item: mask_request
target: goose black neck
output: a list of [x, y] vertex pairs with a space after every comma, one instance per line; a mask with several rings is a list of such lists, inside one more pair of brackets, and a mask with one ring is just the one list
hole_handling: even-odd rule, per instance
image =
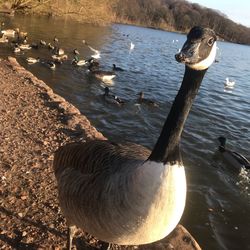
[[166, 163], [168, 162], [172, 163], [181, 162], [181, 157], [179, 149], [180, 137], [187, 117], [190, 111], [192, 104], [197, 93], [203, 78], [207, 69], [199, 71], [192, 69], [186, 66], [185, 68], [185, 72], [181, 86], [175, 99], [172, 106], [168, 116], [165, 122], [159, 138], [148, 160], [153, 161]]

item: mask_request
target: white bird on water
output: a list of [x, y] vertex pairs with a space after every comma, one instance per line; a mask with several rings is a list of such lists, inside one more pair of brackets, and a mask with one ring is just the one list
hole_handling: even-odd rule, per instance
[[230, 89], [234, 88], [235, 82], [236, 81], [230, 81], [228, 77], [227, 77], [225, 82], [224, 85], [225, 88], [232, 88]]
[[97, 50], [92, 47], [84, 40], [82, 41], [92, 52], [93, 50], [94, 54], [90, 56], [95, 59], [100, 59], [101, 58], [100, 53], [101, 55], [100, 51]]
[[131, 40], [130, 45], [130, 51], [132, 51], [134, 49], [135, 45]]

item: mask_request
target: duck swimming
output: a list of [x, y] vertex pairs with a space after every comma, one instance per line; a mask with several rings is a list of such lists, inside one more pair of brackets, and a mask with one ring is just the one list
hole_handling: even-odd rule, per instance
[[145, 104], [149, 106], [155, 107], [159, 107], [159, 106], [155, 101], [148, 99], [144, 98], [144, 92], [141, 91], [139, 94], [139, 97], [137, 101], [138, 104]]
[[46, 66], [46, 67], [52, 69], [50, 70], [55, 70], [56, 68], [56, 64], [54, 62], [50, 61], [43, 61], [42, 64]]
[[106, 102], [108, 103], [121, 105], [125, 103], [125, 102], [116, 96], [117, 95], [110, 94], [110, 89], [107, 87], [105, 87], [104, 91], [105, 91], [104, 95], [103, 95]]
[[116, 66], [116, 64], [113, 64], [113, 71], [123, 71], [125, 70], [121, 68]]
[[21, 50], [18, 45], [17, 43], [14, 47], [13, 51], [14, 53], [18, 53], [22, 51]]
[[32, 47], [28, 44], [20, 44], [19, 47], [21, 50], [30, 50]]
[[66, 61], [68, 58], [68, 56], [64, 54], [62, 55], [52, 55], [52, 58], [54, 62], [62, 64], [64, 62], [62, 61]]
[[222, 136], [218, 137], [218, 139], [220, 143], [219, 147], [219, 151], [222, 155], [225, 160], [229, 163], [235, 167], [239, 169], [242, 168], [250, 169], [250, 162], [246, 157], [239, 153], [226, 148], [226, 138]]
[[35, 58], [31, 57], [27, 57], [29, 58], [26, 58], [26, 61], [30, 64], [34, 64], [40, 61], [40, 58], [39, 57]]
[[79, 66], [83, 66], [87, 64], [89, 62], [83, 59], [81, 61], [78, 56], [75, 56], [73, 60], [72, 59], [72, 64]]
[[6, 30], [1, 30], [1, 33], [6, 36], [10, 37], [14, 37], [16, 33], [17, 32], [13, 29], [8, 29]]
[[8, 37], [4, 34], [3, 35], [0, 39], [0, 43], [8, 43], [9, 41]]
[[46, 41], [42, 40], [40, 40], [40, 43], [42, 46], [46, 46], [47, 45]]
[[78, 50], [76, 49], [74, 49], [73, 52], [75, 55], [79, 55], [80, 54]]

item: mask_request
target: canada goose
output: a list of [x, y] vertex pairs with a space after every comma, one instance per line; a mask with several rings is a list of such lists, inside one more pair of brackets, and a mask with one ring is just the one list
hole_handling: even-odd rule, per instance
[[104, 91], [105, 91], [103, 96], [104, 96], [105, 101], [108, 103], [120, 105], [124, 104], [124, 101], [122, 100], [118, 97], [116, 95], [110, 94], [110, 89], [107, 87], [105, 87]]
[[141, 104], [145, 104], [153, 107], [159, 107], [159, 106], [155, 101], [148, 99], [144, 98], [144, 92], [141, 91], [139, 94], [139, 99], [138, 97], [137, 103]]
[[218, 138], [218, 140], [220, 143], [219, 147], [219, 151], [223, 156], [224, 159], [233, 166], [239, 169], [243, 168], [250, 169], [250, 161], [246, 159], [243, 155], [237, 152], [233, 151], [230, 150], [226, 148], [226, 138], [222, 136]]
[[234, 81], [230, 81], [228, 77], [227, 77], [225, 82], [224, 85], [225, 88], [232, 88], [230, 89], [234, 88], [235, 82]]
[[179, 91], [167, 117], [161, 133], [152, 151], [140, 145], [129, 143], [116, 143], [106, 140], [94, 140], [83, 143], [73, 143], [60, 147], [55, 154], [53, 168], [57, 180], [60, 206], [69, 224], [68, 250], [72, 245], [72, 239], [75, 226], [79, 227], [101, 240], [122, 245], [137, 245], [149, 243], [162, 239], [176, 227], [184, 211], [186, 196], [186, 180], [184, 167], [179, 148], [180, 140], [185, 121], [188, 115], [203, 78], [209, 66], [213, 63], [216, 52], [216, 36], [212, 29], [197, 27], [193, 27], [187, 36], [187, 40], [182, 49], [175, 57], [177, 61], [186, 64], [184, 77]]
[[91, 63], [88, 67], [89, 71], [97, 78], [103, 81], [103, 82], [107, 82], [112, 80], [112, 79], [117, 76], [116, 75], [113, 71], [107, 71], [96, 69], [96, 67], [92, 64]]
[[3, 34], [1, 38], [0, 39], [0, 43], [8, 43], [9, 41], [9, 40], [7, 36]]
[[39, 57], [35, 58], [31, 57], [27, 57], [29, 58], [26, 58], [26, 61], [30, 64], [34, 64], [40, 61], [40, 58]]
[[87, 64], [89, 62], [83, 59], [81, 61], [78, 56], [75, 56], [73, 60], [72, 59], [72, 64], [79, 66], [83, 66]]
[[116, 66], [116, 64], [113, 64], [113, 71], [123, 71], [125, 70], [121, 68]]
[[100, 59], [101, 58], [100, 53], [101, 55], [100, 51], [97, 50], [92, 47], [84, 40], [82, 41], [92, 52], [93, 50], [94, 54], [90, 56], [95, 59]]

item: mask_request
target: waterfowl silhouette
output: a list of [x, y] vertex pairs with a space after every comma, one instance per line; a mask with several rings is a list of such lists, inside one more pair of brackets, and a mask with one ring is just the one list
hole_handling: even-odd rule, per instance
[[113, 71], [123, 71], [125, 70], [121, 68], [116, 66], [116, 64], [113, 64]]

